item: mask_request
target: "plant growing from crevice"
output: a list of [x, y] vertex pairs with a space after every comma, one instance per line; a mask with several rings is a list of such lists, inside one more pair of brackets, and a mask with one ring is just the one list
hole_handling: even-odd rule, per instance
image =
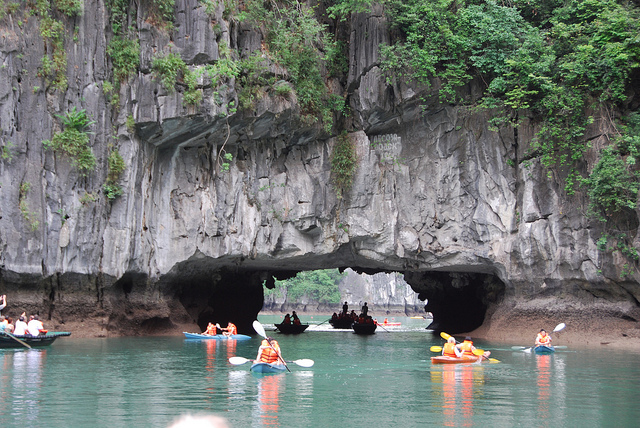
[[88, 128], [96, 122], [89, 119], [85, 110], [78, 110], [74, 107], [64, 115], [56, 115], [62, 122], [64, 130], [55, 134], [52, 139], [42, 142], [45, 148], [64, 153], [71, 158], [72, 163], [78, 170], [81, 175], [85, 175], [89, 172], [94, 171], [96, 160], [89, 146], [89, 133]]
[[107, 159], [108, 169], [107, 178], [103, 187], [104, 193], [109, 200], [113, 200], [122, 195], [123, 191], [121, 186], [119, 183], [120, 177], [126, 166], [124, 161], [117, 148], [112, 148]]
[[355, 148], [355, 143], [345, 130], [342, 134], [337, 137], [331, 158], [332, 181], [336, 190], [336, 194], [338, 198], [342, 198], [344, 194], [351, 189], [357, 166], [357, 154]]
[[28, 182], [24, 182], [20, 185], [19, 194], [19, 208], [25, 220], [30, 227], [31, 231], [35, 232], [39, 227], [39, 221], [36, 219], [37, 213], [30, 211], [28, 206], [27, 199], [27, 195], [31, 188], [31, 184]]

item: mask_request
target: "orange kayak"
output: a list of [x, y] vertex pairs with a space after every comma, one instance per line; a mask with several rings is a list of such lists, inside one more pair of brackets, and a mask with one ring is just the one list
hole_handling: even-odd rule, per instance
[[459, 357], [439, 356], [435, 356], [431, 358], [432, 364], [449, 364], [468, 363], [472, 363], [477, 362], [480, 357], [476, 356], [465, 356]]

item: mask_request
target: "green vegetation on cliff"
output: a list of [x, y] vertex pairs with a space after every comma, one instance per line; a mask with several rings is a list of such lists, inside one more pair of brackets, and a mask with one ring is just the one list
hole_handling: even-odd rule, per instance
[[321, 270], [299, 272], [294, 278], [280, 281], [276, 280], [274, 289], [265, 289], [265, 296], [276, 295], [282, 297], [286, 297], [289, 302], [299, 302], [305, 299], [317, 303], [335, 304], [340, 303], [341, 297], [338, 285], [345, 274], [338, 271], [338, 269], [325, 269]]

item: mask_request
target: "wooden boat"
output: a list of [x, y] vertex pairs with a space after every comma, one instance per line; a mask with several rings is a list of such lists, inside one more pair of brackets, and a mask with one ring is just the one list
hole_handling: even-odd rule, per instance
[[258, 362], [260, 363], [253, 363], [250, 368], [250, 371], [257, 373], [280, 373], [286, 371], [286, 366], [282, 364], [273, 364]]
[[183, 332], [186, 339], [209, 340], [247, 340], [252, 338], [246, 335], [239, 334], [233, 335], [229, 337], [221, 334], [215, 335], [207, 335], [199, 333], [195, 333]]
[[534, 347], [534, 352], [537, 354], [547, 354], [556, 352], [554, 347], [550, 345], [550, 346], [539, 345]]
[[362, 324], [358, 323], [353, 323], [352, 326], [353, 329], [356, 334], [374, 334], [377, 327], [378, 326], [374, 323], [366, 323]]
[[477, 362], [480, 357], [467, 355], [460, 357], [456, 357], [444, 356], [440, 355], [440, 356], [431, 357], [432, 364], [451, 364], [468, 363], [472, 363]]
[[354, 321], [350, 318], [338, 318], [336, 319], [330, 319], [329, 322], [331, 324], [333, 328], [338, 329], [350, 329]]
[[[25, 335], [11, 335], [14, 337], [34, 348], [49, 346], [59, 337], [70, 336], [71, 332], [46, 332], [48, 333], [37, 336]], [[0, 348], [26, 348], [25, 346], [4, 332], [0, 330]]]
[[289, 324], [282, 323], [278, 324], [274, 324], [277, 329], [282, 333], [287, 334], [298, 334], [304, 332], [309, 326], [309, 324], [295, 324], [291, 323]]

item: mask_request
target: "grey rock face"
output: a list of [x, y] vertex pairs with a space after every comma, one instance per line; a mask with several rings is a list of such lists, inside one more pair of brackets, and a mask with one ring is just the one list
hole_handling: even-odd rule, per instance
[[[98, 326], [101, 334], [140, 334], [213, 320], [224, 324], [232, 317], [245, 332], [261, 305], [263, 280], [269, 287], [273, 276], [288, 277], [301, 270], [333, 267], [402, 272], [421, 299], [442, 303], [431, 309], [435, 319], [472, 294], [483, 311], [455, 328], [462, 330], [477, 327], [496, 304], [548, 295], [632, 301], [640, 299], [637, 278], [620, 281], [615, 261], [605, 260], [594, 244], [599, 229], [585, 219], [580, 197], [569, 198], [534, 158], [525, 166], [520, 162], [535, 131], [534, 124], [495, 132], [488, 124], [492, 114], [440, 103], [423, 88], [387, 85], [381, 72], [377, 47], [390, 39], [381, 10], [355, 16], [351, 23], [348, 87], [354, 127], [348, 132], [356, 147], [358, 163], [352, 188], [339, 199], [332, 183], [331, 158], [338, 134], [300, 123], [296, 101], [266, 94], [251, 111], [230, 112], [231, 101], [238, 105], [236, 81], [227, 81], [224, 88], [213, 88], [203, 81], [204, 100], [199, 108], [183, 104], [183, 86], [170, 93], [153, 78], [150, 63], [157, 53], [178, 52], [191, 68], [217, 62], [221, 42], [240, 56], [262, 49], [259, 31], [224, 20], [222, 2], [210, 17], [197, 0], [176, 1], [175, 30], [169, 35], [147, 22], [142, 4], [137, 14], [141, 51], [140, 73], [120, 88], [121, 106], [113, 108], [101, 88], [111, 74], [106, 48], [109, 35], [103, 3], [87, 0], [83, 16], [64, 22], [71, 35], [76, 30], [79, 38], [66, 37], [68, 89], [55, 91], [37, 72], [46, 48], [40, 35], [38, 18], [21, 12], [5, 17], [0, 24], [0, 142], [11, 154], [0, 161], [0, 285], [10, 297], [10, 311], [46, 312], [51, 322], [70, 325], [75, 314]], [[67, 111], [71, 105], [86, 109], [95, 122], [90, 143], [98, 168], [87, 176], [81, 176], [67, 158], [42, 146], [61, 126], [55, 115]], [[101, 191], [107, 172], [107, 156], [115, 144], [128, 166], [120, 180], [124, 194], [110, 203]], [[234, 155], [229, 171], [222, 171], [220, 156], [224, 152]], [[125, 127], [129, 115], [137, 122], [135, 134]], [[469, 100], [477, 95], [478, 88], [471, 86], [465, 95]]]

